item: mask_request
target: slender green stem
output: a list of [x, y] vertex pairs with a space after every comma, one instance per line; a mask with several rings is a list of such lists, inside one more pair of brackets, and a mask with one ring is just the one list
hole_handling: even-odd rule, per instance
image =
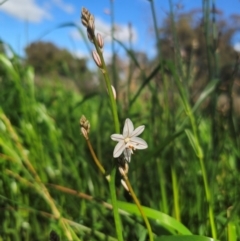
[[102, 173], [104, 176], [105, 174], [106, 173], [104, 168], [98, 159], [92, 147], [91, 143], [89, 139], [87, 139], [87, 143], [90, 151], [95, 163], [99, 169]]
[[[109, 181], [109, 185], [111, 197], [113, 210], [114, 217], [115, 221], [116, 229], [118, 240], [123, 241], [122, 234], [122, 225], [119, 217], [117, 200], [116, 196], [115, 183], [116, 167], [114, 167], [111, 174], [110, 180], [110, 182], [107, 177], [108, 182]], [[105, 172], [106, 173], [104, 168], [98, 159], [92, 147], [91, 143], [89, 139], [87, 139], [87, 143], [90, 150], [92, 156], [96, 164], [104, 176]]]
[[157, 18], [156, 16], [154, 4], [154, 0], [150, 0], [151, 10], [153, 18], [154, 29], [156, 37], [157, 42], [158, 56], [160, 59], [160, 63], [162, 59], [161, 51], [161, 47], [159, 34], [157, 22]]
[[234, 124], [234, 116], [233, 99], [233, 91], [235, 76], [238, 72], [239, 68], [239, 56], [237, 56], [237, 57], [234, 69], [232, 73], [231, 80], [230, 78], [230, 83], [227, 90], [229, 98], [230, 110], [228, 115], [228, 119], [230, 134], [234, 142], [236, 149], [239, 149], [239, 136], [237, 133], [236, 127]]
[[195, 140], [195, 143], [197, 152], [196, 154], [199, 161], [202, 172], [203, 180], [204, 184], [205, 194], [208, 205], [208, 210], [211, 229], [212, 236], [215, 240], [217, 237], [216, 227], [215, 225], [213, 209], [212, 205], [210, 189], [209, 188], [207, 176], [205, 167], [204, 162], [204, 158], [198, 135], [196, 121], [188, 101], [186, 97], [185, 91], [179, 78], [173, 66], [169, 65], [170, 70], [176, 82], [181, 98], [183, 102], [186, 114], [188, 117], [190, 121], [191, 126]]
[[206, 171], [203, 158], [203, 154], [202, 149], [199, 142], [199, 138], [197, 133], [195, 119], [193, 115], [191, 110], [190, 109], [187, 105], [188, 113], [193, 131], [194, 136], [196, 141], [196, 145], [198, 152], [197, 156], [199, 160], [202, 173], [205, 191], [206, 198], [209, 208], [209, 210], [208, 208], [210, 223], [212, 236], [215, 240], [217, 238], [216, 229], [215, 225], [213, 209], [212, 204], [210, 191], [209, 187], [208, 182]]
[[216, 227], [215, 225], [213, 209], [212, 204], [211, 195], [209, 187], [208, 182], [206, 171], [204, 163], [204, 159], [202, 149], [200, 144], [198, 135], [197, 131], [197, 127], [195, 119], [193, 114], [187, 102], [185, 108], [186, 112], [189, 117], [191, 125], [196, 142], [197, 152], [197, 156], [199, 160], [202, 173], [205, 191], [206, 198], [209, 208], [208, 210], [210, 223], [212, 236], [215, 240], [217, 237]]
[[[97, 43], [95, 36], [94, 35], [93, 41], [98, 54], [100, 57], [102, 65], [101, 69], [103, 74], [106, 86], [108, 91], [110, 102], [113, 119], [114, 120], [115, 132], [118, 133], [120, 132], [120, 128], [118, 116], [117, 109], [116, 101], [115, 101], [111, 85], [111, 83], [102, 52]], [[123, 241], [122, 231], [122, 227], [120, 217], [118, 211], [115, 182], [116, 167], [114, 167], [111, 173], [111, 175], [109, 185], [111, 197], [113, 208], [113, 212], [116, 230], [118, 241]]]
[[172, 182], [173, 192], [174, 200], [174, 204], [175, 218], [180, 222], [181, 220], [179, 204], [179, 197], [177, 183], [177, 177], [175, 167], [176, 166], [172, 165], [171, 170]]
[[163, 167], [160, 162], [160, 160], [161, 159], [157, 158], [157, 166], [160, 179], [160, 194], [161, 192], [162, 205], [160, 205], [161, 208], [163, 212], [167, 214], [169, 213], [167, 201], [167, 194], [165, 180], [165, 176], [164, 174]]
[[[118, 118], [116, 102], [114, 98], [111, 86], [110, 78], [109, 77], [104, 59], [102, 53], [101, 49], [99, 48], [95, 38], [93, 39], [97, 51], [100, 57], [102, 64], [102, 71], [108, 91], [110, 97], [110, 101], [112, 110], [113, 120], [114, 118], [115, 129], [116, 133], [119, 133], [120, 131], [119, 121]], [[116, 168], [114, 168], [111, 174], [110, 187], [111, 196], [113, 204], [113, 210], [116, 228], [117, 230], [118, 239], [122, 241], [122, 229], [118, 212], [115, 185], [115, 178]], [[131, 189], [134, 195], [136, 202], [136, 204], [138, 207], [146, 224], [149, 233], [150, 241], [153, 241], [152, 230], [151, 232], [151, 227], [146, 216], [145, 215], [137, 198], [133, 191], [132, 187]], [[130, 184], [128, 180], [129, 186]]]
[[144, 221], [148, 231], [150, 241], [154, 241], [153, 235], [150, 223], [149, 223], [148, 219], [145, 214], [139, 201], [128, 179], [127, 175], [123, 175], [124, 180], [126, 183], [130, 193], [133, 199], [139, 210]]
[[208, 182], [205, 167], [204, 163], [203, 158], [199, 158], [201, 168], [203, 177], [205, 191], [206, 197], [207, 203], [208, 201], [209, 208], [208, 210], [210, 223], [211, 229], [211, 231], [213, 239], [217, 239], [217, 234], [215, 225], [214, 214], [212, 204], [210, 190], [208, 184]]
[[[237, 241], [236, 227], [233, 221], [234, 220], [230, 220], [228, 223], [227, 228], [228, 237], [228, 241]], [[228, 219], [231, 219], [231, 213], [233, 209], [232, 205], [231, 207], [227, 209], [227, 215]]]
[[187, 104], [185, 108], [190, 120], [191, 125], [196, 142], [197, 152], [197, 156], [199, 160], [202, 173], [205, 191], [206, 198], [209, 208], [208, 210], [210, 223], [212, 236], [215, 240], [217, 238], [216, 225], [215, 227], [214, 214], [212, 204], [210, 189], [209, 188], [207, 176], [205, 167], [203, 154], [202, 149], [200, 144], [198, 135], [197, 131], [197, 127], [195, 119], [193, 114], [187, 102]]
[[118, 118], [117, 107], [112, 90], [111, 83], [107, 69], [104, 58], [102, 52], [102, 51], [99, 47], [97, 43], [95, 36], [93, 40], [97, 51], [100, 57], [102, 65], [102, 68], [101, 68], [104, 78], [105, 82], [108, 92], [110, 100], [111, 109], [114, 122], [115, 129], [116, 133], [119, 133], [120, 131], [119, 119]]
[[173, 35], [173, 39], [175, 51], [176, 58], [176, 63], [175, 63], [177, 67], [180, 77], [182, 81], [182, 82], [186, 80], [183, 77], [183, 69], [182, 58], [181, 58], [179, 42], [177, 37], [177, 33], [174, 20], [174, 16], [172, 0], [169, 0], [170, 12], [171, 26]]
[[[130, 99], [131, 97], [130, 92], [131, 82], [133, 75], [134, 72], [133, 63], [131, 56], [129, 54], [129, 62], [128, 69], [127, 86], [127, 103], [128, 109], [129, 111], [130, 103]], [[132, 44], [132, 27], [130, 23], [129, 26], [129, 51], [131, 52], [133, 51]]]
[[206, 44], [207, 59], [208, 65], [208, 71], [209, 79], [213, 78], [212, 77], [212, 62], [211, 49], [212, 47], [210, 43], [210, 36], [209, 25], [210, 7], [209, 3], [210, 4], [209, 0], [203, 0], [203, 11], [204, 17], [203, 16], [204, 25], [204, 32]]
[[115, 222], [116, 230], [118, 241], [123, 241], [122, 230], [122, 225], [121, 221], [119, 217], [118, 207], [116, 195], [115, 180], [116, 171], [116, 167], [112, 170], [111, 174], [111, 178], [109, 184], [110, 191], [112, 203], [113, 209], [113, 213]]

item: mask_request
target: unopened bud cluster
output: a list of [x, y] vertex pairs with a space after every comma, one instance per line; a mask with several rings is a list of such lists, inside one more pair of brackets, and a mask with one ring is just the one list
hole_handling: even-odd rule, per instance
[[119, 171], [122, 176], [127, 175], [127, 174], [129, 170], [128, 162], [127, 164], [125, 161], [124, 166], [119, 166]]
[[90, 131], [90, 123], [83, 114], [81, 118], [80, 117], [81, 132], [86, 139], [88, 139], [88, 134]]
[[86, 8], [82, 8], [81, 17], [82, 24], [87, 28], [87, 32], [89, 40], [90, 40], [92, 43], [94, 38], [95, 34], [94, 36], [95, 26], [95, 21], [94, 17]]
[[[123, 164], [119, 165], [119, 166], [118, 168], [120, 173], [123, 177], [127, 178], [127, 175], [129, 168], [128, 164], [126, 162], [122, 165]], [[121, 183], [125, 190], [129, 192], [129, 189], [126, 183], [123, 179], [121, 179]]]
[[[87, 28], [87, 33], [88, 37], [91, 42], [94, 42], [95, 34], [95, 21], [94, 17], [87, 9], [83, 7], [81, 13], [81, 21], [83, 25]], [[98, 33], [96, 39], [97, 45], [102, 49], [104, 45], [103, 39], [101, 35], [101, 34]]]
[[[94, 43], [97, 48], [97, 46], [99, 47], [98, 52], [103, 48], [104, 44], [103, 38], [102, 37], [100, 33], [97, 33], [96, 37], [95, 34], [95, 21], [94, 17], [86, 8], [82, 8], [81, 15], [81, 21], [83, 25], [87, 28], [87, 35], [89, 40]], [[100, 54], [95, 51], [93, 51], [92, 54], [94, 60], [96, 64], [99, 68], [102, 68], [102, 63], [101, 59], [99, 55]]]

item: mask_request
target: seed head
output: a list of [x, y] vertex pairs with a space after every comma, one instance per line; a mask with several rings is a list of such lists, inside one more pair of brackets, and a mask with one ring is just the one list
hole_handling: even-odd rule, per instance
[[93, 30], [94, 32], [95, 28], [95, 20], [93, 15], [90, 15], [90, 16], [88, 24], [88, 28]]
[[90, 123], [83, 114], [82, 117], [80, 119], [80, 123], [81, 129], [80, 127], [81, 132], [86, 139], [88, 139], [88, 134], [90, 131]]
[[83, 7], [81, 13], [81, 21], [84, 26], [88, 29], [89, 33], [94, 36], [95, 26], [95, 21], [94, 17], [87, 9]]
[[80, 128], [82, 134], [85, 138], [86, 140], [90, 139], [88, 137], [88, 134], [85, 128], [83, 127]]
[[85, 8], [83, 7], [81, 12], [81, 16], [82, 24], [86, 27], [88, 27], [88, 23], [91, 16], [90, 12]]

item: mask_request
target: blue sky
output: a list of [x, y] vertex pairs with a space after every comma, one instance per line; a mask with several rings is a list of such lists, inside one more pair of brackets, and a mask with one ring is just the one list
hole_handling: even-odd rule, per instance
[[[106, 57], [110, 57], [111, 53], [110, 42], [108, 36], [110, 33], [110, 0], [9, 0], [0, 6], [0, 38], [4, 41], [11, 45], [16, 52], [24, 57], [24, 49], [27, 44], [37, 40], [47, 31], [52, 29], [61, 24], [68, 22], [73, 22], [80, 25], [80, 11], [83, 6], [87, 8], [95, 16], [96, 22], [96, 29], [104, 34], [106, 44], [104, 51]], [[136, 50], [147, 52], [149, 56], [154, 56], [155, 48], [153, 39], [151, 10], [149, 1], [145, 0], [114, 0], [114, 19], [118, 29], [116, 37], [128, 45], [129, 41], [129, 37], [128, 24], [131, 23], [133, 32], [133, 42], [132, 46]], [[81, 37], [75, 28], [68, 27], [54, 30], [40, 39], [43, 41], [51, 41], [61, 48], [66, 48], [73, 53], [81, 57], [89, 56], [88, 51]], [[228, 18], [232, 14], [240, 14], [240, 0], [215, 0], [217, 8], [223, 11], [222, 17]], [[169, 10], [168, 0], [155, 0], [154, 2], [156, 9], [159, 25]], [[185, 11], [196, 8], [201, 8], [202, 4], [202, 0], [172, 0], [173, 4], [180, 3]], [[240, 38], [235, 37], [234, 44], [240, 46]], [[120, 55], [122, 52], [121, 48], [117, 45], [115, 46]]]

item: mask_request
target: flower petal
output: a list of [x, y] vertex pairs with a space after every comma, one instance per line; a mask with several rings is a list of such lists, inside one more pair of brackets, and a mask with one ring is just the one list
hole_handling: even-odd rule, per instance
[[131, 158], [132, 150], [128, 148], [125, 148], [124, 153], [123, 151], [125, 159], [129, 162], [131, 161]]
[[132, 121], [128, 118], [125, 120], [125, 122], [123, 130], [123, 137], [125, 138], [129, 136], [131, 136], [129, 135], [133, 132], [134, 128]]
[[124, 140], [123, 135], [119, 134], [113, 134], [112, 136], [111, 134], [111, 139], [115, 141], [123, 141]]
[[133, 137], [135, 137], [139, 135], [144, 131], [145, 127], [144, 125], [138, 127], [130, 134], [130, 138]]
[[120, 141], [115, 147], [114, 149], [113, 156], [115, 158], [119, 157], [121, 155], [125, 148], [125, 144], [124, 141]]
[[146, 149], [148, 146], [146, 142], [146, 140], [145, 142], [142, 138], [136, 137], [132, 137], [130, 142], [130, 146], [131, 144], [134, 148], [139, 149]]

